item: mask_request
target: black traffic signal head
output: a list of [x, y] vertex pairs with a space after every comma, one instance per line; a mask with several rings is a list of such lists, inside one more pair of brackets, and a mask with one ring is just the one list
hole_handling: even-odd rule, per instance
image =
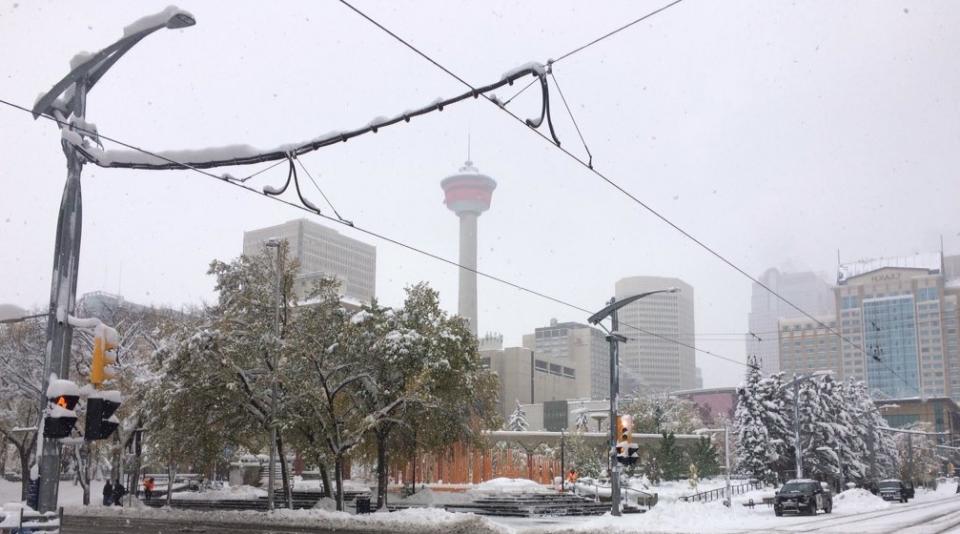
[[73, 410], [79, 400], [79, 396], [75, 395], [59, 395], [56, 397], [48, 399], [51, 403], [44, 418], [43, 436], [47, 438], [64, 438], [69, 436], [77, 421], [77, 415]]
[[119, 392], [99, 392], [94, 396], [89, 397], [87, 402], [86, 423], [84, 439], [90, 441], [104, 439], [112, 435], [118, 426], [120, 421], [113, 415], [121, 405]]
[[48, 405], [44, 415], [43, 434], [45, 438], [64, 438], [69, 436], [77, 420], [77, 414], [73, 411], [79, 401], [79, 388], [71, 381], [58, 379], [52, 375], [46, 391]]

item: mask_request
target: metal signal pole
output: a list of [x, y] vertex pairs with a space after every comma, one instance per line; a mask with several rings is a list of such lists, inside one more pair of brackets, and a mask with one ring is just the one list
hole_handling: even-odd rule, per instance
[[[160, 14], [146, 18], [128, 28], [128, 34], [108, 47], [84, 59], [37, 101], [32, 111], [35, 118], [45, 114], [57, 120], [62, 133], [61, 143], [67, 162], [67, 178], [62, 197], [56, 233], [47, 330], [47, 351], [40, 394], [41, 420], [47, 407], [46, 391], [52, 373], [63, 379], [68, 378], [73, 330], [68, 320], [75, 307], [82, 223], [81, 172], [85, 160], [74, 144], [87, 136], [96, 140], [96, 133], [85, 121], [86, 95], [112, 65], [144, 37], [162, 28], [181, 29], [196, 23], [189, 13], [173, 8], [169, 8]], [[61, 446], [59, 440], [38, 436], [40, 457], [38, 461], [39, 491], [38, 507], [40, 512], [57, 510]]]

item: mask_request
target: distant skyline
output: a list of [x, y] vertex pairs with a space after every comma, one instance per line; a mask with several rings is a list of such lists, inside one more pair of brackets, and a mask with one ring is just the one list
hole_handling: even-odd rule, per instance
[[[557, 64], [554, 71], [590, 149], [595, 167], [755, 277], [788, 261], [818, 273], [835, 273], [838, 248], [843, 261], [937, 251], [942, 235], [947, 253], [960, 252], [956, 203], [960, 190], [955, 169], [960, 168], [960, 71], [955, 69], [960, 5], [951, 1], [809, 3], [745, 0], [719, 3], [685, 2]], [[460, 168], [469, 131], [473, 161], [498, 181], [497, 198], [477, 233], [480, 270], [594, 310], [613, 295], [615, 280], [632, 276], [663, 276], [684, 279], [694, 288], [698, 346], [742, 362], [752, 284], [483, 100], [470, 101], [300, 158], [345, 219], [449, 259], [457, 259], [457, 230], [436, 183]], [[261, 5], [214, 1], [179, 5], [197, 16], [195, 28], [159, 32], [140, 43], [100, 81], [88, 99], [88, 119], [106, 134], [154, 151], [241, 143], [272, 146], [352, 127], [461, 92], [464, 87], [338, 3], [288, 2], [267, 11]], [[215, 299], [208, 263], [240, 255], [243, 231], [281, 223], [303, 214], [188, 171], [103, 170], [87, 164], [83, 176], [84, 216], [79, 291], [120, 291], [129, 301], [178, 307]], [[556, 57], [662, 5], [658, 2], [612, 1], [600, 8], [582, 3], [446, 2], [360, 1], [358, 6], [472, 83], [487, 83], [520, 64]], [[29, 308], [47, 305], [54, 231], [66, 171], [56, 125], [0, 105], [0, 189], [1, 302]], [[166, 1], [46, 4], [0, 0], [0, 46], [5, 52], [0, 98], [26, 106], [65, 74], [74, 53], [106, 47], [134, 20], [167, 7]], [[501, 331], [506, 346], [520, 346], [522, 336], [554, 318], [583, 323], [585, 314], [479, 277], [479, 329]], [[425, 280], [440, 292], [443, 308], [456, 312], [458, 269], [340, 226], [337, 231], [377, 246], [377, 293], [385, 305], [400, 305], [404, 286]], [[706, 387], [738, 383], [745, 367], [697, 354]], [[583, 155], [580, 141], [561, 103], [552, 97], [551, 113], [564, 148]], [[539, 114], [539, 94], [531, 89], [509, 106], [523, 118]], [[282, 183], [286, 170], [279, 167], [252, 180], [257, 187]], [[243, 177], [264, 166], [218, 170]], [[311, 186], [304, 193], [314, 201], [323, 200]]]

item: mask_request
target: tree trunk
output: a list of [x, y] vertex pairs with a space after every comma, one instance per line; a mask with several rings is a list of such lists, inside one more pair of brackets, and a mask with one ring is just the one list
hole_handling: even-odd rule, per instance
[[317, 464], [322, 483], [321, 498], [327, 498], [332, 496], [331, 488], [331, 484], [328, 470], [322, 462], [318, 460]]
[[388, 459], [387, 450], [387, 438], [389, 434], [389, 430], [379, 430], [375, 432], [377, 444], [377, 499], [376, 508], [380, 509], [386, 506], [386, 498], [388, 483], [388, 468], [387, 463]]
[[30, 462], [31, 450], [23, 448], [18, 445], [17, 450], [20, 459], [21, 473], [21, 500], [26, 500], [28, 496], [30, 480], [31, 479], [30, 470]]
[[84, 506], [89, 506], [90, 502], [89, 466], [89, 442], [85, 442], [82, 446], [75, 448], [76, 472], [76, 478], [81, 486], [83, 495], [82, 500]]
[[340, 453], [335, 456], [335, 485], [336, 493], [335, 497], [336, 501], [336, 511], [343, 511], [344, 507], [343, 482], [343, 457]]
[[289, 473], [284, 450], [282, 436], [278, 431], [277, 433], [277, 449], [280, 462], [283, 490], [288, 509], [292, 510], [293, 506], [292, 494]]
[[169, 460], [168, 469], [168, 479], [166, 501], [166, 505], [168, 508], [172, 507], [172, 502], [173, 484], [175, 476], [175, 464], [173, 461], [172, 453]]

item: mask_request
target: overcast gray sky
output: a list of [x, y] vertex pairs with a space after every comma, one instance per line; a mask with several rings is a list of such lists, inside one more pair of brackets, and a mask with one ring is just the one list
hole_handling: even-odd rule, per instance
[[[834, 275], [837, 249], [845, 260], [937, 250], [943, 234], [947, 252], [960, 252], [957, 169], [960, 162], [960, 2], [851, 2], [688, 1], [562, 62], [554, 69], [594, 155], [594, 166], [755, 276], [770, 266], [790, 265]], [[457, 219], [443, 205], [439, 181], [462, 165], [471, 131], [475, 164], [499, 182], [490, 211], [480, 218], [480, 269], [589, 308], [600, 308], [620, 276], [675, 275], [695, 287], [698, 345], [743, 361], [743, 338], [712, 334], [745, 332], [751, 284], [488, 103], [478, 99], [302, 158], [342, 214], [358, 224], [452, 259], [457, 255]], [[241, 143], [267, 147], [361, 125], [462, 91], [463, 86], [336, 2], [184, 2], [177, 4], [197, 16], [196, 27], [150, 35], [115, 65], [88, 97], [88, 118], [102, 133], [157, 151]], [[207, 264], [240, 254], [243, 231], [303, 216], [300, 212], [190, 172], [99, 169], [89, 164], [83, 173], [84, 223], [79, 289], [119, 291], [132, 301], [176, 306], [214, 299]], [[659, 6], [664, 2], [383, 2], [356, 0], [357, 5], [473, 84], [489, 83], [519, 64], [555, 57]], [[56, 126], [3, 106], [0, 110], [0, 301], [33, 308], [48, 301], [54, 232], [65, 172]], [[69, 70], [68, 61], [77, 51], [98, 51], [121, 36], [124, 25], [167, 6], [162, 2], [54, 2], [0, 1], [0, 97], [27, 106]], [[583, 314], [481, 278], [479, 330], [502, 332], [509, 346], [551, 318], [584, 321]], [[456, 310], [456, 268], [340, 229], [378, 246], [377, 295], [387, 304], [399, 304], [404, 286], [424, 279], [440, 290], [445, 308]], [[698, 355], [706, 386], [736, 384], [744, 367]], [[583, 151], [558, 101], [552, 109], [565, 148]], [[510, 107], [528, 117], [539, 112], [539, 97], [531, 90]], [[280, 167], [259, 177], [257, 185], [282, 182], [286, 172]], [[237, 175], [257, 169], [227, 169]]]

